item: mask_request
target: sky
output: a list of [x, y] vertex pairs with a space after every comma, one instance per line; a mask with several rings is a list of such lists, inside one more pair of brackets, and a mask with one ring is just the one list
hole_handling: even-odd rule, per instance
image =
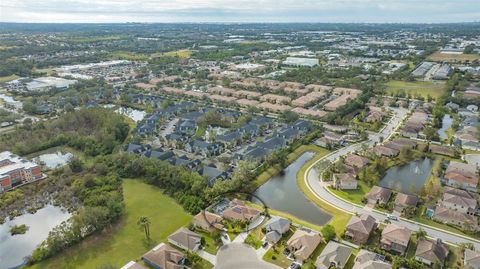
[[388, 23], [432, 23], [480, 21], [480, 0], [0, 0], [0, 22], [51, 22], [55, 23], [78, 22], [94, 23], [103, 22], [260, 22], [357, 22]]

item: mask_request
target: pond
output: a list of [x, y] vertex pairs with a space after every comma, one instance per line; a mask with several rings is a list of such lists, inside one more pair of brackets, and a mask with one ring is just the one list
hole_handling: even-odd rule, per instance
[[409, 194], [418, 194], [423, 186], [430, 175], [434, 161], [429, 158], [425, 158], [420, 160], [414, 161], [402, 166], [393, 167], [389, 169], [384, 177], [380, 180], [379, 185], [383, 187], [395, 190], [401, 192]]
[[73, 157], [73, 154], [68, 152], [64, 153], [57, 151], [58, 152], [52, 153], [43, 154], [35, 158], [34, 161], [40, 164], [45, 166], [50, 169], [53, 169], [66, 165], [71, 158]]
[[445, 114], [442, 120], [442, 126], [438, 131], [439, 137], [442, 139], [448, 139], [448, 134], [445, 132], [451, 127], [453, 123], [453, 119], [449, 114]]
[[133, 120], [133, 121], [138, 122], [144, 119], [144, 118], [147, 113], [144, 111], [134, 109], [126, 107], [121, 107], [114, 111], [120, 114], [128, 117]]
[[13, 105], [17, 108], [22, 108], [22, 102], [18, 101], [17, 101], [12, 97], [3, 93], [0, 93], [0, 99], [1, 99], [5, 102]]
[[325, 224], [330, 220], [331, 216], [322, 210], [306, 198], [297, 185], [296, 178], [297, 173], [302, 166], [316, 154], [310, 152], [306, 152], [284, 170], [284, 173], [273, 177], [255, 191], [254, 194], [262, 200], [269, 208], [288, 213], [298, 218], [320, 226]]
[[[24, 263], [24, 257], [29, 256], [40, 243], [47, 238], [48, 234], [53, 228], [69, 218], [72, 215], [58, 207], [48, 205], [33, 214], [26, 214], [19, 216], [12, 220], [7, 220], [4, 224], [0, 225], [0, 268], [16, 268], [20, 266]], [[20, 234], [12, 236], [10, 233], [10, 228], [15, 225], [26, 224], [29, 228], [25, 234]]]

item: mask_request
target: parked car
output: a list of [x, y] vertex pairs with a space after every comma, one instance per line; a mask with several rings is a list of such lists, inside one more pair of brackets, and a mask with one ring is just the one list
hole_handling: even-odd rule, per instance
[[392, 221], [398, 221], [398, 217], [394, 215], [390, 214], [386, 216], [388, 217], [387, 218]]

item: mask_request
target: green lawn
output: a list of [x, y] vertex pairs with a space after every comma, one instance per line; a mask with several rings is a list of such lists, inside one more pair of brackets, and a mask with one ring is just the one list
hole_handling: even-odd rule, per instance
[[414, 81], [410, 82], [406, 81], [392, 80], [394, 81], [390, 81], [386, 84], [387, 88], [386, 93], [389, 95], [397, 95], [400, 93], [410, 94], [414, 97], [421, 96], [425, 98], [429, 95], [435, 99], [436, 99], [443, 95], [445, 91], [445, 86], [444, 82], [420, 81]]
[[215, 240], [212, 237], [209, 232], [205, 231], [202, 230], [202, 231], [197, 230], [196, 232], [203, 236], [205, 239], [205, 241], [204, 250], [209, 253], [214, 255], [217, 253], [218, 249], [220, 246], [216, 244]]
[[365, 196], [370, 190], [371, 188], [364, 182], [359, 180], [358, 183], [359, 188], [356, 190], [338, 190], [331, 188], [330, 189], [331, 193], [332, 192], [336, 195], [344, 199], [363, 206], [362, 200]]
[[256, 249], [260, 248], [262, 244], [262, 240], [265, 235], [262, 232], [262, 226], [260, 225], [250, 232], [246, 239], [245, 238], [245, 243], [250, 245], [254, 248]]
[[[80, 244], [72, 247], [55, 257], [35, 265], [29, 268], [83, 268], [94, 269], [104, 265], [111, 265], [117, 268], [122, 266], [131, 260], [138, 260], [145, 253], [154, 246], [165, 241], [168, 236], [179, 228], [188, 224], [193, 217], [184, 211], [173, 199], [163, 194], [162, 190], [137, 180], [125, 180], [123, 185], [126, 208], [125, 214], [122, 220], [111, 229], [100, 234], [89, 237]], [[150, 218], [151, 224], [150, 228], [151, 236], [151, 241], [147, 243], [143, 232], [136, 224], [140, 216], [146, 216]]]
[[308, 199], [314, 203], [332, 216], [332, 218], [329, 223], [330, 224], [335, 227], [337, 235], [339, 235], [343, 233], [347, 224], [350, 219], [352, 215], [338, 209], [323, 201], [315, 196], [308, 188], [304, 180], [304, 176], [308, 167], [321, 158], [327, 154], [318, 154], [313, 158], [306, 163], [302, 167], [297, 174], [297, 183], [300, 189]]

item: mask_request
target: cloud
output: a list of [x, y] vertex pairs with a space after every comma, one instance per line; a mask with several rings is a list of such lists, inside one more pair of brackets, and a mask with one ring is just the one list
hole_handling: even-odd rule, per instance
[[328, 0], [0, 0], [0, 21], [29, 22], [126, 22], [130, 21], [145, 22], [284, 22], [455, 22], [480, 20], [480, 1], [476, 0]]

